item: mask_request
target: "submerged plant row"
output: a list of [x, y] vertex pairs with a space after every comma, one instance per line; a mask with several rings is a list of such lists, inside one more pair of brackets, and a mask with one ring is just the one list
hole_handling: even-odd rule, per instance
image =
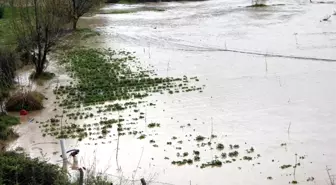
[[[196, 77], [189, 78], [185, 76], [180, 78], [164, 77], [159, 77], [150, 69], [142, 67], [139, 61], [135, 58], [131, 52], [99, 49], [79, 49], [66, 54], [62, 61], [73, 80], [69, 85], [57, 85], [54, 91], [56, 98], [55, 105], [60, 105], [60, 110], [54, 109], [60, 114], [49, 120], [43, 120], [42, 124], [44, 135], [49, 135], [60, 138], [76, 138], [81, 140], [87, 137], [93, 140], [106, 137], [112, 128], [112, 123], [118, 123], [118, 134], [123, 135], [130, 134], [135, 135], [140, 132], [136, 130], [130, 132], [130, 128], [126, 128], [126, 133], [121, 126], [125, 120], [121, 116], [107, 119], [106, 114], [110, 115], [114, 112], [122, 112], [128, 109], [133, 109], [133, 115], [129, 115], [127, 121], [132, 121], [132, 124], [136, 124], [138, 120], [145, 118], [144, 114], [138, 107], [139, 103], [145, 106], [156, 106], [154, 102], [146, 103], [144, 98], [156, 93], [164, 93], [171, 94], [183, 92], [197, 91], [202, 92], [203, 88], [192, 85], [197, 83], [200, 80]], [[148, 127], [159, 126], [157, 125], [149, 125]], [[86, 124], [78, 123], [80, 120]], [[104, 121], [93, 121], [97, 119]]]
[[[147, 115], [140, 109], [147, 106], [156, 106], [156, 102], [148, 102], [144, 98], [156, 93], [161, 94], [166, 93], [170, 95], [177, 93], [196, 91], [202, 92], [203, 88], [194, 86], [200, 80], [196, 77], [189, 78], [185, 76], [180, 78], [164, 77], [159, 77], [150, 69], [143, 68], [137, 59], [129, 52], [108, 50], [86, 49], [82, 49], [70, 52], [63, 61], [66, 66], [69, 73], [73, 80], [69, 85], [58, 85], [54, 90], [56, 97], [55, 104], [61, 106], [54, 109], [59, 114], [50, 119], [40, 122], [40, 127], [43, 132], [43, 136], [49, 135], [58, 138], [69, 138], [81, 140], [85, 139], [95, 141], [94, 143], [89, 142], [86, 144], [100, 144], [111, 143], [118, 136], [127, 136], [146, 141], [156, 148], [162, 146], [154, 140], [156, 135], [155, 131], [160, 128], [162, 124], [157, 122], [148, 122], [144, 121]], [[198, 149], [189, 155], [188, 151], [181, 154], [178, 151], [176, 159], [171, 161], [171, 164], [180, 166], [186, 164], [192, 165], [193, 164], [201, 168], [212, 167], [217, 167], [236, 161], [236, 159], [249, 161], [260, 157], [239, 156], [240, 153], [252, 153], [254, 149], [238, 152], [239, 145], [231, 145], [225, 146], [221, 143], [216, 143], [218, 137], [212, 134], [210, 138], [199, 135], [195, 135], [189, 134], [189, 137], [195, 137], [188, 140], [190, 144], [194, 143]], [[170, 145], [170, 148], [177, 151], [183, 150], [180, 145], [188, 141], [179, 140], [175, 136], [165, 145]], [[201, 153], [212, 150], [218, 152], [213, 161], [206, 162]], [[141, 120], [146, 123], [146, 131], [139, 129], [138, 123]], [[108, 139], [100, 142], [96, 141], [100, 139]], [[174, 156], [169, 156], [164, 159], [174, 158]], [[230, 151], [224, 152], [227, 147]]]
[[64, 59], [68, 70], [76, 82], [74, 84], [67, 86], [59, 86], [53, 92], [62, 100], [60, 105], [67, 108], [79, 108], [80, 106], [97, 105], [109, 101], [139, 99], [146, 97], [154, 93], [162, 93], [166, 92], [171, 94], [176, 93], [183, 92], [196, 91], [194, 90], [202, 91], [202, 87], [191, 86], [189, 82], [192, 80], [194, 81], [198, 81], [197, 77], [189, 79], [185, 76], [183, 78], [161, 77], [155, 77], [156, 75], [150, 69], [145, 69], [139, 65], [139, 62], [130, 52], [109, 50], [85, 49], [71, 51]]

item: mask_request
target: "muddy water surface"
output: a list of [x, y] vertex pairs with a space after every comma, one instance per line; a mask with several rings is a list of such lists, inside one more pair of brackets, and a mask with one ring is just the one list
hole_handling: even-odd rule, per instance
[[[213, 185], [231, 184], [244, 185], [274, 184], [279, 185], [287, 184], [295, 179], [301, 184], [325, 184], [327, 178], [326, 165], [336, 169], [336, 134], [336, 61], [336, 16], [325, 22], [319, 21], [336, 9], [336, 4], [311, 4], [301, 1], [270, 1], [268, 7], [258, 8], [251, 8], [249, 1], [213, 0], [204, 2], [151, 4], [139, 5], [111, 5], [103, 10], [148, 7], [159, 7], [164, 12], [150, 11], [141, 11], [136, 13], [113, 15], [103, 14], [83, 19], [82, 23], [96, 29], [102, 34], [95, 42], [96, 47], [110, 47], [114, 49], [125, 49], [135, 53], [141, 60], [144, 66], [151, 65], [155, 72], [161, 76], [198, 76], [201, 85], [205, 85], [203, 92], [182, 93], [171, 95], [154, 95], [145, 100], [156, 103], [155, 107], [140, 107], [146, 118], [131, 127], [147, 134], [147, 138], [140, 140], [135, 136], [124, 136], [120, 138], [118, 161], [116, 163], [116, 132], [111, 132], [111, 137], [94, 141], [86, 139], [80, 142], [73, 140], [65, 140], [69, 149], [75, 147], [81, 150], [80, 156], [83, 166], [91, 166], [95, 162], [97, 170], [104, 170], [111, 178], [122, 176], [128, 179], [146, 178], [155, 182], [179, 185], [184, 184]], [[51, 137], [42, 137], [37, 123], [21, 124], [17, 131], [22, 135], [12, 147], [22, 146], [34, 157], [43, 157], [54, 163], [60, 163], [58, 140]], [[239, 144], [240, 157], [236, 161], [217, 168], [200, 168], [201, 164], [220, 157], [222, 152], [230, 152], [229, 144]], [[201, 161], [192, 165], [177, 166], [171, 165], [171, 161], [183, 159], [176, 154], [188, 151], [191, 159], [193, 149], [201, 152]], [[217, 151], [215, 146], [198, 147], [195, 138], [199, 134], [210, 138], [211, 133], [218, 136], [212, 142], [225, 144], [225, 151]], [[35, 120], [45, 120], [52, 114], [56, 114], [53, 105], [53, 98], [49, 98], [45, 111], [36, 114]], [[50, 87], [69, 82], [65, 74], [50, 83]], [[240, 160], [251, 146], [255, 149], [251, 161]], [[281, 169], [280, 166], [287, 164], [295, 165], [296, 155], [300, 165], [296, 169], [294, 178], [294, 168]], [[161, 123], [161, 128], [149, 129], [146, 124], [151, 122]], [[313, 58], [318, 60], [297, 60], [287, 56], [293, 56]], [[78, 121], [79, 124], [96, 122], [101, 117], [96, 117], [90, 120]], [[265, 57], [254, 53], [275, 54], [282, 57]], [[126, 117], [134, 112], [130, 110], [120, 113]], [[148, 142], [152, 139], [156, 141], [157, 148]], [[104, 117], [116, 117], [121, 116], [114, 113]], [[52, 88], [48, 88], [44, 91], [51, 94]], [[314, 181], [306, 181], [310, 177], [314, 177]], [[247, 52], [251, 54], [238, 53], [231, 51]], [[173, 142], [172, 146], [166, 144], [169, 141]], [[173, 136], [178, 140], [172, 141]]]

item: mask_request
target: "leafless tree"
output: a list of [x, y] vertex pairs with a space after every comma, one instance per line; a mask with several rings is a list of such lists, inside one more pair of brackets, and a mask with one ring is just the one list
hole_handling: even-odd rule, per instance
[[8, 51], [2, 50], [0, 47], [0, 115], [5, 111], [3, 103], [8, 95], [8, 90], [13, 83], [14, 82], [15, 70], [15, 58], [13, 54], [12, 53], [8, 53]]
[[62, 15], [59, 11], [63, 0], [24, 0], [26, 1], [18, 0], [12, 0], [13, 13], [14, 17], [13, 21], [13, 30], [15, 33], [17, 38], [19, 50], [23, 51], [32, 57], [32, 61], [35, 67], [35, 78], [39, 77], [44, 71], [47, 65], [47, 55], [50, 51], [52, 47], [59, 38], [62, 31], [63, 23], [63, 19]]
[[101, 0], [67, 0], [69, 1], [68, 3], [69, 7], [67, 8], [69, 12], [68, 14], [71, 18], [73, 31], [77, 29], [77, 25], [79, 18], [83, 16], [85, 13], [89, 12], [91, 8], [99, 4], [100, 4]]

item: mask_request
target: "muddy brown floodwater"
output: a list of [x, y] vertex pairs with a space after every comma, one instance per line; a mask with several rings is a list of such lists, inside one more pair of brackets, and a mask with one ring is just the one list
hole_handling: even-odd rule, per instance
[[[116, 137], [97, 140], [66, 140], [67, 148], [80, 148], [81, 166], [92, 166], [118, 181], [119, 177], [138, 180], [142, 177], [151, 181], [155, 184], [191, 185], [254, 185], [267, 184], [282, 185], [297, 180], [299, 184], [327, 184], [326, 165], [334, 170], [330, 172], [336, 174], [336, 16], [332, 16], [329, 21], [319, 21], [327, 15], [331, 15], [336, 8], [335, 1], [321, 4], [304, 1], [268, 1], [268, 7], [255, 8], [249, 7], [251, 1], [239, 0], [212, 0], [201, 2], [147, 4], [139, 5], [109, 5], [104, 10], [125, 9], [136, 9], [157, 7], [166, 11], [141, 11], [128, 14], [103, 14], [81, 19], [83, 25], [88, 25], [102, 34], [94, 43], [94, 47], [109, 47], [115, 49], [126, 49], [138, 56], [145, 67], [149, 65], [161, 76], [196, 76], [205, 87], [202, 93], [198, 92], [182, 93], [171, 95], [155, 95], [145, 99], [156, 103], [156, 107], [142, 107], [147, 119], [138, 121], [134, 127], [147, 133], [147, 138], [142, 141], [132, 136], [125, 136], [120, 138], [118, 161], [119, 170], [116, 161]], [[58, 140], [48, 136], [43, 138], [38, 123], [23, 123], [17, 129], [21, 136], [10, 148], [21, 146], [33, 157], [42, 157], [53, 163], [60, 164]], [[224, 164], [220, 167], [200, 168], [201, 164], [221, 157], [221, 153], [210, 147], [198, 147], [195, 138], [198, 134], [209, 137], [212, 134], [217, 135], [213, 142], [224, 143], [224, 152], [230, 152], [229, 144], [239, 144], [240, 159], [247, 154], [246, 150], [252, 146], [255, 150], [252, 161], [240, 160]], [[177, 166], [170, 164], [172, 160], [183, 159], [177, 157], [177, 153], [189, 152], [190, 157], [195, 149], [201, 153], [201, 161], [192, 165]], [[52, 94], [52, 88], [59, 84], [68, 83], [69, 79], [60, 67], [50, 66], [50, 71], [58, 70], [61, 75], [42, 88], [46, 94]], [[30, 116], [38, 120], [45, 120], [55, 114], [53, 102], [55, 97], [51, 96], [47, 101], [46, 109]], [[150, 129], [146, 126], [150, 121], [162, 124], [160, 128]], [[282, 165], [295, 165], [296, 153], [298, 162], [295, 172], [293, 167], [281, 169]], [[78, 121], [78, 124], [91, 123], [98, 117], [90, 120]], [[154, 147], [149, 143], [149, 139], [154, 139], [158, 147]], [[126, 111], [121, 113], [126, 117], [132, 112]], [[168, 140], [173, 142], [173, 146], [167, 145]], [[172, 136], [177, 136], [177, 141], [172, 141]], [[115, 113], [106, 117], [118, 117]]]

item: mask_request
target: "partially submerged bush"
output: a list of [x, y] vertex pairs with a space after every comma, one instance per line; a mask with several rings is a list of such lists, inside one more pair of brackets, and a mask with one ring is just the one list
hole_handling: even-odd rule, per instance
[[204, 140], [206, 138], [200, 135], [196, 137], [196, 141], [200, 141], [199, 142]]
[[35, 91], [30, 91], [32, 92], [28, 92], [22, 93], [24, 92], [18, 92], [10, 97], [9, 98], [6, 103], [6, 107], [7, 111], [19, 111], [23, 109], [27, 110], [28, 111], [39, 110], [43, 109], [43, 101], [45, 97], [40, 93]]
[[224, 149], [224, 145], [220, 143], [216, 145], [218, 146], [216, 148], [219, 150], [223, 150]]

